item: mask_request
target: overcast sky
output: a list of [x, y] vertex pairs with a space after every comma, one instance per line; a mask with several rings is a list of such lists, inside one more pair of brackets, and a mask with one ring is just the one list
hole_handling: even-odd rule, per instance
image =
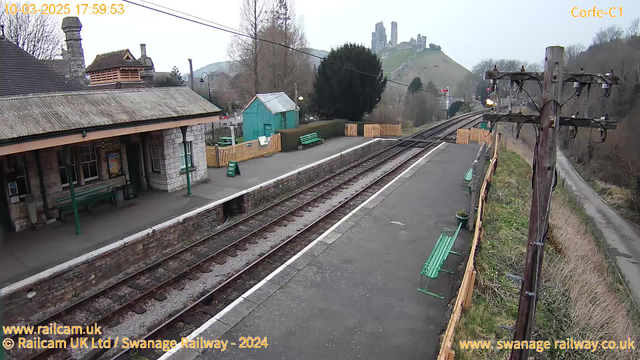
[[[456, 1], [409, 0], [294, 0], [297, 15], [303, 17], [309, 45], [315, 49], [329, 50], [346, 42], [355, 42], [370, 46], [375, 23], [383, 21], [390, 41], [390, 22], [398, 22], [398, 41], [406, 41], [420, 33], [427, 36], [427, 42], [441, 45], [444, 52], [469, 69], [483, 58], [514, 58], [530, 62], [543, 60], [545, 46], [566, 45], [579, 42], [589, 46], [594, 33], [600, 28], [615, 24], [625, 29], [633, 19], [640, 16], [640, 0], [594, 1], [573, 0], [493, 1], [460, 0]], [[97, 54], [127, 48], [137, 57], [141, 54], [139, 43], [147, 43], [147, 54], [153, 59], [157, 71], [168, 71], [176, 64], [184, 75], [188, 72], [188, 58], [193, 58], [194, 70], [212, 62], [228, 60], [226, 51], [230, 38], [229, 34], [124, 3], [125, 15], [79, 15], [83, 25], [82, 34], [86, 65], [90, 64]], [[154, 0], [155, 3], [232, 27], [237, 28], [241, 0]], [[573, 18], [571, 8], [590, 9], [594, 6], [607, 12], [611, 7], [622, 8], [622, 15], [615, 18]], [[78, 0], [68, 0], [74, 12]], [[51, 3], [51, 1], [35, 0], [35, 3]]]

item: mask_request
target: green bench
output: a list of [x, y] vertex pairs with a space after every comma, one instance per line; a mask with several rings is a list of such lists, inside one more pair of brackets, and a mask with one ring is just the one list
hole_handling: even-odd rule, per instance
[[[115, 192], [109, 185], [106, 185], [84, 190], [75, 190], [75, 197], [78, 208], [84, 207], [91, 212], [91, 208], [100, 202], [106, 200], [110, 200], [114, 205], [116, 204], [115, 197]], [[72, 211], [71, 195], [55, 199], [59, 212], [59, 218], [64, 222], [64, 213]]]
[[323, 139], [319, 137], [317, 133], [316, 134], [315, 132], [310, 134], [304, 135], [300, 137], [300, 142], [302, 146], [307, 145], [308, 145], [323, 141]]
[[[454, 271], [443, 269], [442, 268], [449, 254], [461, 255], [460, 253], [452, 250], [454, 244], [462, 225], [463, 224], [459, 224], [453, 235], [449, 236], [443, 232], [440, 236], [426, 263], [425, 263], [421, 272], [421, 280], [419, 289], [417, 290], [426, 294], [431, 295], [440, 299], [445, 299], [442, 295], [430, 292], [427, 288], [430, 280], [438, 277], [440, 271], [452, 274]], [[424, 287], [422, 286], [423, 278], [426, 276], [428, 280]]]
[[217, 143], [219, 147], [224, 147], [231, 146], [232, 144], [232, 138], [230, 137], [220, 137], [218, 142]]
[[471, 183], [473, 176], [473, 167], [469, 167], [463, 178], [463, 189], [471, 191]]

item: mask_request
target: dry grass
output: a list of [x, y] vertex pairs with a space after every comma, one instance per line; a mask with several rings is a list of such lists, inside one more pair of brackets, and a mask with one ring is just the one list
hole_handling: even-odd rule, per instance
[[[624, 290], [610, 269], [605, 256], [602, 252], [587, 220], [584, 218], [566, 190], [561, 190], [554, 195], [550, 220], [550, 224], [553, 230], [553, 236], [561, 254], [561, 261], [550, 263], [550, 269], [547, 273], [551, 282], [567, 290], [571, 301], [571, 333], [566, 335], [574, 338], [608, 340], [639, 339], [640, 333], [631, 320], [629, 303], [625, 301]], [[595, 353], [596, 358], [619, 359], [638, 359], [640, 351], [601, 351]]]
[[[562, 340], [571, 337], [577, 340], [613, 340], [640, 339], [640, 332], [630, 313], [630, 300], [594, 229], [580, 206], [566, 188], [557, 188], [553, 196], [549, 235], [544, 259], [542, 283], [550, 285], [541, 289], [533, 340]], [[513, 333], [503, 329], [501, 325], [512, 326], [517, 312], [519, 284], [506, 279], [507, 274], [521, 275], [526, 244], [531, 190], [531, 168], [514, 152], [502, 149], [497, 172], [492, 185], [484, 217], [484, 235], [477, 254], [476, 263], [478, 274], [472, 307], [464, 314], [456, 333], [456, 340], [512, 340]], [[640, 350], [605, 351], [553, 350], [530, 354], [537, 359], [640, 359]], [[454, 342], [457, 359], [500, 359], [508, 357], [508, 351], [490, 350], [461, 351]], [[530, 160], [532, 151], [507, 138], [507, 146]]]

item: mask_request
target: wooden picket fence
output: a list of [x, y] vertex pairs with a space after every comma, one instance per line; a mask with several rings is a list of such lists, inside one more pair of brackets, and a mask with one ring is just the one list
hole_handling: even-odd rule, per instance
[[472, 128], [470, 131], [469, 137], [469, 141], [471, 141], [481, 143], [490, 143], [491, 141], [491, 137], [490, 132], [489, 130], [485, 130], [478, 128]]
[[224, 147], [210, 146], [206, 146], [207, 164], [208, 167], [222, 167], [227, 166], [230, 160], [243, 161], [264, 156], [269, 154], [273, 154], [281, 151], [281, 134], [273, 134], [270, 139], [267, 145], [260, 145], [258, 140], [256, 140], [245, 142], [232, 146]]
[[469, 140], [469, 130], [467, 129], [457, 129], [456, 139], [456, 143], [459, 144], [468, 144]]
[[345, 136], [352, 137], [357, 137], [357, 124], [352, 124], [348, 123], [346, 124], [345, 125]]
[[364, 124], [364, 137], [369, 138], [385, 136], [402, 136], [402, 129], [400, 124]]
[[491, 144], [491, 135], [489, 130], [485, 130], [477, 128], [472, 128], [470, 129], [457, 129], [456, 140], [456, 144], [467, 144], [471, 141], [472, 142], [484, 143]]
[[498, 147], [500, 134], [496, 134], [495, 145], [493, 149], [493, 155], [479, 194], [479, 198], [473, 239], [471, 244], [470, 253], [467, 263], [463, 279], [459, 289], [451, 316], [443, 338], [437, 360], [454, 360], [456, 354], [452, 349], [453, 341], [456, 327], [460, 319], [461, 314], [463, 310], [467, 310], [471, 306], [472, 298], [476, 275], [476, 270], [474, 269], [475, 255], [478, 244], [481, 240], [482, 234], [482, 220], [484, 208], [488, 191], [488, 186], [491, 181], [497, 165]]

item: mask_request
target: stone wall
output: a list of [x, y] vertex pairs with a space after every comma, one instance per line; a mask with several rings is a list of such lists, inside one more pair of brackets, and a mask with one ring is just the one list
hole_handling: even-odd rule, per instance
[[384, 148], [391, 146], [394, 142], [381, 140], [372, 142], [366, 145], [354, 150], [336, 157], [316, 166], [309, 168], [287, 177], [277, 180], [270, 184], [250, 192], [244, 196], [244, 202], [245, 212], [252, 208], [256, 208], [277, 198], [296, 191], [335, 172], [341, 170], [371, 154]]
[[[154, 189], [168, 191], [174, 191], [186, 188], [186, 177], [185, 170], [181, 168], [180, 151], [183, 146], [182, 140], [182, 133], [180, 128], [151, 132], [144, 135], [144, 151], [146, 159], [146, 170], [149, 186]], [[190, 126], [187, 132], [187, 141], [191, 141], [193, 162], [190, 168], [190, 180], [192, 185], [202, 181], [206, 179], [208, 175], [207, 171], [205, 141], [205, 124]], [[163, 156], [160, 166], [160, 171], [153, 171], [151, 167], [150, 151], [150, 146], [158, 146]]]
[[[180, 153], [180, 149], [183, 145], [182, 133], [180, 129], [169, 129], [162, 131], [164, 149], [164, 153], [167, 184], [166, 191], [175, 191], [187, 187], [185, 170], [181, 168]], [[206, 152], [204, 136], [204, 125], [200, 125], [190, 126], [187, 132], [187, 141], [191, 142], [193, 162], [190, 168], [190, 180], [192, 185], [207, 179], [207, 171]]]
[[[3, 314], [6, 324], [15, 324], [23, 320], [23, 316], [30, 317], [37, 313], [44, 314], [49, 313], [57, 306], [64, 306], [86, 296], [104, 285], [108, 281], [114, 281], [142, 268], [165, 251], [174, 251], [189, 244], [209, 236], [217, 226], [223, 223], [223, 215], [222, 204], [221, 204], [182, 221], [151, 232], [127, 243], [94, 257], [87, 254], [85, 260], [65, 271], [45, 277], [39, 281], [30, 284], [7, 295], [2, 295]], [[26, 294], [33, 291], [36, 295], [29, 299]]]

